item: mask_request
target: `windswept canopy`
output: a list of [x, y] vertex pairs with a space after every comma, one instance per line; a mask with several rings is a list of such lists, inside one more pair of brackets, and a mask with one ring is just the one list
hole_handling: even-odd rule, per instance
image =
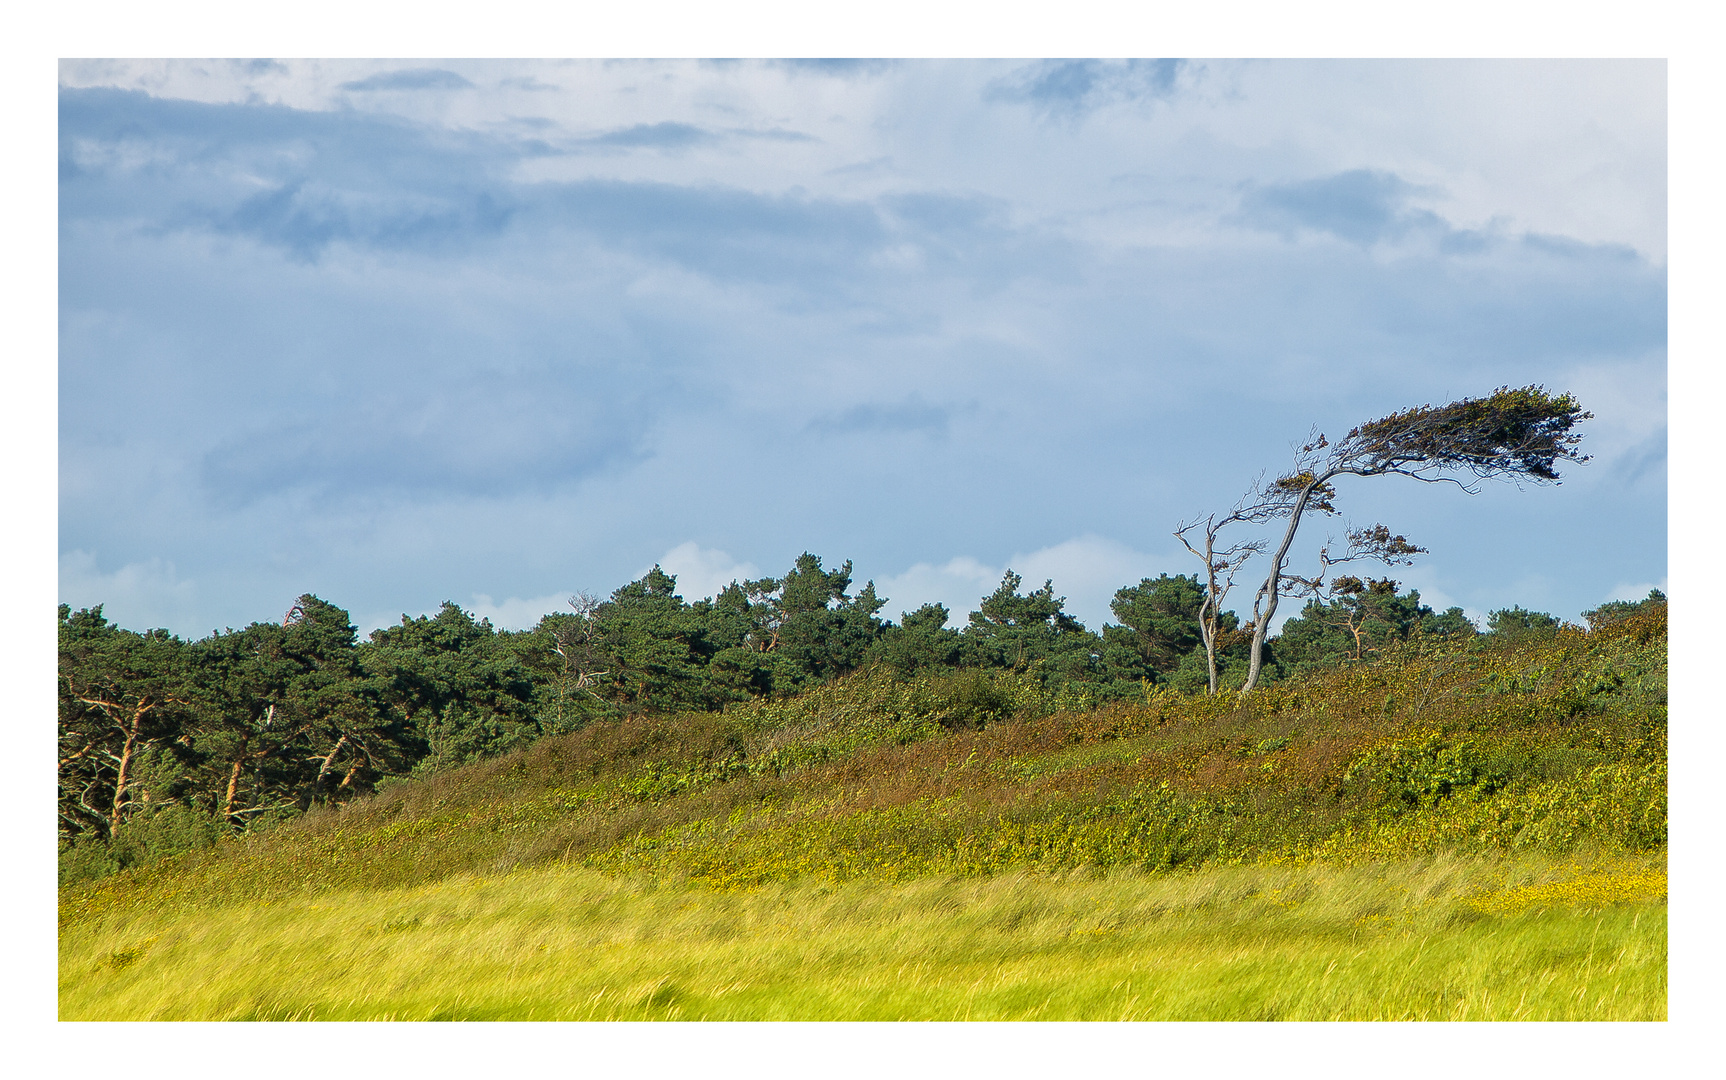
[[[1398, 473], [1424, 479], [1439, 479], [1438, 473], [1464, 470], [1478, 478], [1525, 477], [1538, 482], [1558, 482], [1557, 464], [1561, 461], [1582, 462], [1588, 459], [1576, 450], [1581, 438], [1573, 426], [1591, 417], [1569, 393], [1555, 395], [1536, 385], [1513, 389], [1503, 386], [1484, 399], [1465, 398], [1443, 406], [1421, 405], [1355, 427], [1335, 447], [1321, 473], [1367, 475]], [[1323, 436], [1310, 450], [1324, 447]]]

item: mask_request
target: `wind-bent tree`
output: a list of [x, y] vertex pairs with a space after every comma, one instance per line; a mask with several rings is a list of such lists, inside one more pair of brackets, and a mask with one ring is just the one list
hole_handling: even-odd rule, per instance
[[[1554, 395], [1537, 385], [1513, 389], [1503, 386], [1484, 399], [1467, 398], [1442, 406], [1421, 405], [1357, 426], [1335, 445], [1321, 434], [1298, 451], [1294, 470], [1261, 489], [1261, 503], [1274, 508], [1274, 517], [1288, 520], [1283, 536], [1271, 559], [1267, 577], [1255, 596], [1250, 666], [1241, 694], [1254, 689], [1262, 668], [1263, 646], [1280, 598], [1285, 592], [1285, 574], [1290, 549], [1306, 511], [1334, 512], [1334, 480], [1341, 476], [1403, 475], [1426, 482], [1451, 482], [1472, 494], [1478, 487], [1459, 478], [1526, 480], [1537, 483], [1559, 483], [1557, 463], [1587, 461], [1576, 449], [1582, 437], [1572, 431], [1575, 425], [1591, 417], [1569, 393]], [[1307, 588], [1311, 583], [1291, 578], [1286, 584]]]

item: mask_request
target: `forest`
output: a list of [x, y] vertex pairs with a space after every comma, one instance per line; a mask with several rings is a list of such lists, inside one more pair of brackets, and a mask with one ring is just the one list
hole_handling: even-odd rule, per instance
[[[346, 610], [313, 595], [300, 596], [282, 618], [187, 641], [162, 630], [133, 631], [110, 624], [99, 607], [59, 611], [59, 831], [63, 882], [96, 877], [281, 821], [594, 725], [630, 717], [722, 712], [741, 703], [787, 699], [855, 673], [903, 685], [943, 674], [988, 676], [959, 682], [939, 720], [948, 728], [976, 727], [1015, 711], [999, 689], [1008, 674], [1056, 709], [1085, 710], [1115, 702], [1143, 702], [1154, 692], [1204, 696], [1209, 688], [1200, 623], [1207, 589], [1197, 576], [1164, 575], [1119, 588], [1111, 605], [1116, 621], [1093, 631], [1066, 612], [1050, 581], [1030, 590], [1012, 570], [957, 630], [942, 605], [928, 605], [888, 622], [872, 581], [855, 591], [851, 561], [828, 570], [819, 556], [805, 552], [782, 577], [735, 582], [712, 598], [685, 602], [673, 577], [657, 567], [603, 599], [582, 594], [526, 631], [500, 631], [448, 601], [436, 615], [404, 618], [361, 639]], [[1437, 613], [1386, 577], [1312, 599], [1266, 646], [1266, 682], [1369, 661], [1393, 642], [1551, 637], [1560, 631], [1560, 619], [1517, 607], [1491, 612], [1486, 628], [1476, 627], [1458, 607]], [[1245, 677], [1250, 635], [1223, 611], [1216, 648], [1225, 690]], [[1657, 591], [1639, 603], [1613, 602], [1584, 614], [1592, 626], [1665, 602]]]

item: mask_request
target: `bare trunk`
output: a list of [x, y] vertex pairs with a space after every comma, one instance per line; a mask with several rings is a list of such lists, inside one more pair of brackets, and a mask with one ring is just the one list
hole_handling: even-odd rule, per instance
[[142, 717], [148, 706], [144, 704], [134, 711], [126, 735], [126, 739], [118, 765], [109, 826], [109, 841], [116, 839], [121, 825], [126, 793], [130, 783], [129, 767], [135, 750]]
[[1213, 572], [1210, 593], [1201, 607], [1199, 622], [1202, 640], [1206, 650], [1209, 681], [1209, 693], [1212, 697], [1218, 692], [1219, 678], [1216, 656], [1216, 644], [1219, 619], [1215, 599], [1214, 576]]
[[329, 753], [321, 758], [320, 770], [316, 778], [315, 785], [320, 787], [325, 777], [331, 769], [335, 758], [349, 741], [348, 736], [344, 734], [339, 739]]
[[1263, 647], [1271, 621], [1277, 609], [1281, 586], [1281, 573], [1286, 563], [1287, 556], [1312, 493], [1335, 474], [1328, 472], [1315, 478], [1302, 489], [1289, 515], [1289, 523], [1281, 544], [1273, 556], [1265, 584], [1261, 586], [1254, 605], [1255, 623], [1251, 646], [1249, 671], [1240, 693], [1243, 697], [1255, 688], [1262, 669]]
[[1216, 628], [1214, 614], [1213, 620], [1205, 639], [1207, 657], [1209, 684], [1209, 696], [1215, 697], [1219, 690], [1219, 672], [1216, 654]]
[[1201, 633], [1206, 650], [1207, 657], [1209, 696], [1215, 696], [1219, 688], [1219, 675], [1217, 661], [1217, 635], [1220, 619], [1220, 598], [1218, 594], [1217, 571], [1215, 567], [1214, 530], [1207, 533], [1205, 560], [1207, 568], [1207, 593], [1205, 602], [1201, 608]]
[[1266, 511], [1263, 502], [1250, 506], [1244, 497], [1220, 524], [1212, 516], [1204, 521], [1205, 538], [1203, 554], [1189, 542], [1185, 534], [1200, 523], [1181, 525], [1174, 534], [1190, 552], [1201, 560], [1206, 568], [1206, 594], [1199, 613], [1199, 624], [1207, 659], [1209, 694], [1214, 697], [1220, 690], [1220, 674], [1217, 656], [1220, 636], [1221, 604], [1233, 587], [1235, 575], [1247, 559], [1262, 549], [1262, 541], [1233, 545], [1219, 554], [1216, 548], [1216, 539], [1220, 530], [1231, 524], [1260, 520]]
[[222, 813], [225, 820], [232, 821], [233, 806], [246, 757], [247, 742], [243, 739], [239, 753], [233, 762], [228, 783], [226, 789]]

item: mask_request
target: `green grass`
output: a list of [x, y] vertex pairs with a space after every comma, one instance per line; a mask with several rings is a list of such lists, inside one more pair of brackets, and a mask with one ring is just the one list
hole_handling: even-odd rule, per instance
[[404, 889], [305, 889], [269, 903], [200, 908], [115, 910], [69, 927], [61, 934], [61, 1020], [372, 1019], [1150, 1020], [1299, 1019], [1656, 1020], [1666, 1016], [1666, 930], [1663, 857], [1622, 855], [1599, 859], [1445, 857], [1388, 864], [1213, 867], [1190, 873], [1026, 874], [916, 881], [778, 884], [751, 890], [714, 891], [689, 882], [609, 877], [575, 867], [522, 871], [494, 878], [460, 877]]

